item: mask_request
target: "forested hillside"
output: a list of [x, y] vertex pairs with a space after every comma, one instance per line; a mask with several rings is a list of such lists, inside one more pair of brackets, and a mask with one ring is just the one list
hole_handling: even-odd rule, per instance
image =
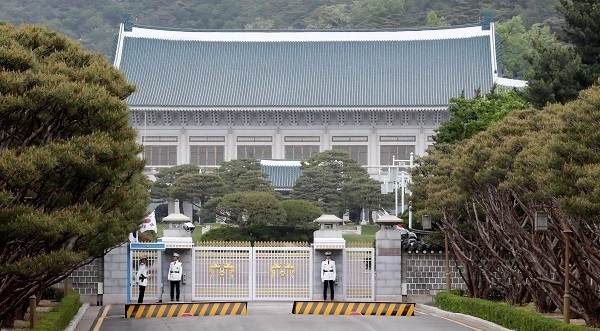
[[86, 49], [101, 52], [108, 56], [111, 51], [114, 37], [117, 32], [121, 13], [131, 13], [136, 24], [183, 28], [206, 29], [317, 29], [346, 28], [397, 28], [462, 24], [478, 22], [483, 12], [493, 12], [496, 22], [504, 22], [517, 15], [521, 16], [523, 24], [527, 29], [536, 22], [551, 27], [552, 32], [561, 28], [560, 16], [555, 9], [556, 0], [356, 0], [147, 0], [1, 0], [0, 5], [0, 21], [18, 25], [25, 23], [45, 25], [82, 43]]

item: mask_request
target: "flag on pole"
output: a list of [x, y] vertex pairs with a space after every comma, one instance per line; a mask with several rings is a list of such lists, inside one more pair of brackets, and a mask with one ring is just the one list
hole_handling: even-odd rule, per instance
[[400, 230], [400, 232], [402, 235], [407, 234], [410, 232], [404, 228], [403, 228], [402, 224], [397, 224], [396, 227], [399, 232]]
[[138, 232], [137, 230], [129, 234], [129, 239], [130, 243], [136, 243], [140, 242], [138, 240]]
[[152, 213], [145, 218], [145, 222], [144, 223], [140, 225], [140, 230], [142, 233], [146, 231], [153, 231], [157, 233], [159, 233], [158, 232], [155, 215], [155, 211], [152, 212]]

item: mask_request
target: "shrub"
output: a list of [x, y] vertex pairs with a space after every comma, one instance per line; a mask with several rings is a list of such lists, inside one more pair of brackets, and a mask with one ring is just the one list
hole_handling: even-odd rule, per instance
[[65, 329], [73, 318], [77, 313], [81, 305], [80, 300], [80, 295], [75, 292], [71, 292], [61, 300], [61, 302], [48, 313], [43, 316], [42, 318], [32, 330], [37, 331], [61, 331]]
[[480, 318], [513, 330], [526, 331], [552, 330], [555, 331], [589, 331], [590, 329], [585, 327], [565, 324], [560, 321], [544, 317], [536, 313], [524, 311], [520, 309], [502, 304], [480, 299], [474, 298], [461, 297], [447, 292], [441, 292], [436, 295], [435, 304], [438, 308], [453, 312], [465, 314]]

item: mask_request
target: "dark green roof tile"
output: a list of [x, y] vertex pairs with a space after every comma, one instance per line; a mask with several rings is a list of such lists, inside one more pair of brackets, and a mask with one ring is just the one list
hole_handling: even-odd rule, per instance
[[126, 100], [132, 107], [343, 107], [407, 107], [446, 106], [451, 97], [459, 96], [463, 90], [468, 97], [476, 89], [489, 90], [493, 83], [493, 65], [489, 35], [455, 39], [394, 41], [283, 41], [249, 42], [187, 41], [125, 37], [119, 66], [129, 81], [137, 85], [137, 91]]

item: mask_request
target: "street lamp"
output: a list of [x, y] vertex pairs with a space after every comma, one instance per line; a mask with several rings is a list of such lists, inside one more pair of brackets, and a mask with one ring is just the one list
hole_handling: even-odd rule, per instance
[[[392, 155], [392, 165], [388, 168], [389, 178], [390, 181], [394, 182], [394, 188], [395, 200], [394, 204], [396, 209], [396, 216], [404, 212], [405, 208], [405, 204], [404, 202], [407, 189], [407, 186], [410, 182], [410, 174], [407, 169], [412, 169], [414, 166], [414, 153], [410, 151], [410, 155], [408, 160], [397, 160], [395, 155]], [[400, 193], [401, 205], [400, 212], [398, 209], [398, 189], [401, 189]], [[412, 219], [413, 218], [409, 217], [408, 222], [408, 227], [412, 229]], [[399, 169], [402, 168], [402, 171]]]
[[[450, 292], [451, 290], [450, 266], [449, 259], [449, 249], [448, 236], [446, 231], [444, 231], [445, 241], [445, 266], [446, 274], [445, 272], [446, 280], [446, 291]], [[422, 226], [423, 230], [431, 230], [432, 228], [431, 216], [429, 215], [423, 215], [422, 218]]]
[[[570, 254], [570, 239], [572, 231], [570, 225], [569, 221], [566, 221], [565, 228], [562, 232], [564, 233], [565, 237], [564, 269], [564, 277], [565, 281], [564, 286], [563, 309], [563, 320], [565, 324], [570, 324], [570, 284], [569, 286], [570, 278], [569, 266]], [[536, 212], [534, 220], [535, 226], [535, 231], [543, 231], [548, 229], [548, 219], [549, 217], [547, 212]]]

